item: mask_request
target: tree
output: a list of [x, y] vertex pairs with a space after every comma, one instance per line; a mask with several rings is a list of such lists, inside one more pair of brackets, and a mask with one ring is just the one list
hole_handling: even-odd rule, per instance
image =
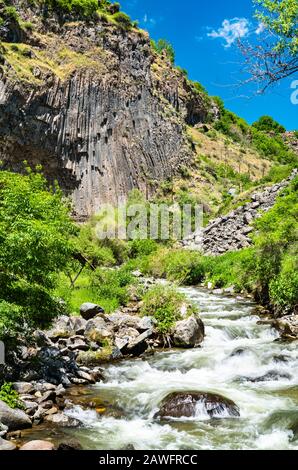
[[261, 116], [258, 121], [255, 122], [251, 125], [254, 127], [258, 130], [264, 132], [268, 132], [266, 133], [273, 132], [279, 134], [286, 132], [286, 129], [280, 124], [276, 121], [270, 116]]
[[69, 209], [65, 203], [61, 191], [57, 188], [47, 189], [46, 181], [40, 172], [33, 172], [29, 170], [25, 176], [4, 171], [0, 171], [0, 337], [10, 337], [37, 327], [46, 326], [54, 316], [60, 312], [62, 306], [52, 295], [51, 291], [55, 284], [56, 276], [60, 270], [64, 270], [72, 255], [71, 234], [75, 233], [75, 227], [69, 216]]
[[260, 36], [260, 41], [256, 43], [245, 43], [239, 40], [239, 46], [241, 51], [245, 58], [246, 70], [250, 76], [247, 82], [254, 82], [258, 84], [262, 93], [270, 86], [298, 72], [298, 0], [253, 0], [257, 7], [255, 15], [262, 27], [263, 31]]

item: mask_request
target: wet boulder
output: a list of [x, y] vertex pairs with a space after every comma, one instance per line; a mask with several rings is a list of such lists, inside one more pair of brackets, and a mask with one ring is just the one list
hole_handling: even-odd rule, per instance
[[126, 347], [122, 351], [124, 355], [140, 356], [142, 354], [148, 349], [148, 344], [147, 340], [153, 335], [153, 330], [151, 329], [146, 331], [140, 335], [130, 341]]
[[163, 419], [170, 418], [189, 418], [198, 416], [198, 413], [205, 413], [211, 418], [219, 418], [238, 417], [240, 416], [239, 407], [231, 400], [218, 394], [214, 394], [205, 392], [190, 391], [188, 392], [174, 392], [165, 397], [161, 403], [160, 408], [154, 417]]
[[249, 382], [255, 383], [273, 381], [278, 381], [283, 379], [288, 380], [289, 380], [293, 377], [291, 375], [285, 372], [281, 372], [273, 370], [272, 370], [270, 371], [269, 371], [265, 374], [261, 376], [255, 377], [244, 377], [243, 380]]
[[79, 441], [73, 438], [72, 438], [65, 441], [62, 441], [59, 445], [57, 449], [59, 451], [75, 451], [82, 450], [82, 446]]
[[194, 315], [184, 320], [176, 322], [173, 332], [173, 345], [177, 347], [188, 348], [192, 348], [196, 347], [203, 341], [205, 333], [204, 330], [204, 325], [201, 319]]

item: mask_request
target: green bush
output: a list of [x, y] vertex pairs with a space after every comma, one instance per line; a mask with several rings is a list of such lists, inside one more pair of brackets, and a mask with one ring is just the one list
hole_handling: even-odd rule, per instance
[[82, 18], [88, 19], [95, 15], [98, 8], [98, 0], [44, 0], [45, 5], [58, 14], [63, 14], [68, 13], [76, 15]]
[[122, 27], [125, 29], [130, 29], [132, 26], [132, 22], [130, 17], [126, 14], [122, 12], [118, 12], [113, 15], [113, 19]]
[[294, 306], [298, 305], [298, 252], [296, 247], [296, 250], [286, 255], [281, 264], [281, 269], [277, 277], [273, 279], [270, 283], [269, 288], [269, 294], [271, 302], [276, 305], [280, 309], [286, 309], [290, 306]]
[[18, 408], [19, 409], [24, 409], [24, 407], [22, 403], [19, 398], [19, 394], [13, 389], [13, 387], [12, 383], [6, 382], [0, 387], [0, 400], [1, 400], [7, 404], [10, 408], [14, 409]]
[[158, 247], [157, 241], [149, 239], [139, 240], [137, 239], [130, 242], [129, 243], [129, 254], [130, 258], [134, 258], [143, 257], [151, 254], [157, 251]]
[[286, 132], [286, 129], [276, 121], [270, 116], [263, 116], [259, 118], [259, 120], [253, 123], [252, 126], [258, 130], [263, 132], [270, 133], [272, 132], [278, 134]]
[[161, 53], [165, 52], [171, 63], [174, 64], [175, 62], [175, 51], [173, 47], [167, 40], [163, 39], [159, 39], [156, 44], [155, 40], [151, 40], [151, 47], [159, 54], [163, 54]]
[[117, 270], [99, 269], [94, 272], [91, 277], [91, 283], [90, 287], [105, 309], [103, 303], [107, 302], [109, 306], [109, 310], [115, 310], [122, 305], [126, 305], [129, 299], [129, 287], [134, 283], [134, 279], [130, 272], [123, 267]]
[[182, 310], [185, 306], [187, 315], [194, 313], [194, 307], [190, 305], [186, 297], [181, 293], [177, 292], [174, 288], [162, 285], [158, 285], [151, 288], [145, 295], [143, 299], [143, 305], [140, 313], [144, 316], [153, 316], [157, 321], [157, 328], [160, 333], [165, 335], [169, 334], [176, 322], [182, 319]]

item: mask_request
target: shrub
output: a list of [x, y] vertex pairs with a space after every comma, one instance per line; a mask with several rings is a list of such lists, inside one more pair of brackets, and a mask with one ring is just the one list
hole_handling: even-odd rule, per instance
[[[40, 173], [35, 173], [28, 170], [26, 176], [3, 171], [0, 174], [0, 284], [1, 288], [0, 295], [0, 335], [6, 334], [12, 338], [19, 332], [26, 332], [31, 328], [47, 325], [54, 316], [61, 312], [61, 306], [52, 295], [52, 289], [55, 285], [57, 273], [64, 270], [70, 261], [73, 247], [70, 238], [75, 233], [75, 228], [69, 216], [69, 209], [65, 203], [61, 192], [58, 188], [48, 189], [46, 181]], [[11, 325], [8, 331], [7, 322]]]
[[122, 12], [118, 12], [113, 15], [113, 19], [121, 26], [125, 29], [130, 29], [132, 26], [132, 22], [129, 16], [126, 14]]
[[185, 296], [181, 293], [177, 292], [174, 288], [161, 285], [158, 285], [151, 288], [145, 295], [143, 299], [143, 305], [140, 313], [145, 316], [153, 316], [157, 321], [157, 328], [160, 333], [164, 335], [169, 334], [175, 323], [182, 319], [182, 315], [183, 307], [185, 307], [187, 316], [194, 313], [194, 307], [190, 305]]
[[130, 242], [129, 243], [129, 255], [131, 258], [135, 258], [147, 256], [157, 251], [158, 247], [158, 245], [156, 241], [150, 239], [146, 239], [144, 240], [134, 240]]
[[281, 264], [281, 268], [280, 272], [277, 277], [273, 279], [270, 283], [269, 290], [270, 299], [272, 303], [276, 305], [277, 308], [282, 309], [286, 309], [290, 306], [294, 306], [298, 305], [298, 264], [297, 260], [298, 253], [296, 248], [296, 252], [292, 252], [286, 255]]
[[160, 39], [156, 42], [152, 40], [151, 43], [152, 48], [159, 54], [161, 54], [165, 51], [167, 56], [170, 60], [173, 65], [175, 62], [175, 51], [173, 47], [167, 40], [163, 39]]
[[259, 118], [259, 120], [253, 123], [252, 126], [258, 130], [264, 132], [268, 133], [273, 132], [278, 134], [286, 132], [286, 129], [276, 121], [270, 116], [263, 116]]
[[45, 5], [47, 5], [51, 10], [55, 11], [58, 15], [69, 13], [76, 15], [82, 18], [88, 19], [92, 17], [96, 12], [98, 8], [98, 0], [44, 0]]
[[0, 400], [1, 400], [7, 404], [10, 408], [14, 409], [18, 408], [19, 409], [24, 409], [24, 407], [22, 403], [19, 398], [19, 394], [13, 389], [13, 387], [12, 383], [6, 382], [1, 386], [0, 391]]
[[117, 270], [99, 269], [94, 272], [91, 277], [91, 284], [90, 286], [97, 297], [104, 308], [106, 307], [103, 303], [107, 302], [108, 306], [108, 310], [115, 310], [121, 305], [125, 305], [129, 299], [129, 286], [134, 283], [134, 279], [130, 272], [123, 267]]

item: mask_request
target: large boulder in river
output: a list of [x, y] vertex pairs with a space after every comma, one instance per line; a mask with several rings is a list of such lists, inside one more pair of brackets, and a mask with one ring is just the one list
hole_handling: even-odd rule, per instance
[[82, 304], [80, 308], [80, 314], [83, 319], [88, 320], [92, 319], [93, 318], [99, 314], [103, 314], [104, 313], [104, 309], [101, 307], [99, 305], [87, 302], [87, 303]]
[[240, 415], [238, 406], [231, 400], [218, 394], [207, 393], [205, 392], [190, 391], [188, 392], [174, 392], [165, 397], [160, 406], [159, 410], [154, 417], [157, 418], [187, 418], [199, 416], [199, 413], [210, 417], [211, 418], [218, 418], [239, 417]]
[[196, 347], [203, 341], [205, 333], [204, 329], [204, 325], [201, 319], [194, 315], [184, 320], [176, 322], [173, 332], [173, 342], [174, 346], [185, 348], [192, 348]]
[[14, 409], [10, 408], [7, 404], [0, 400], [0, 422], [6, 426], [7, 426], [9, 431], [19, 430], [22, 429], [29, 428], [32, 426], [32, 422], [25, 412], [19, 409]]

